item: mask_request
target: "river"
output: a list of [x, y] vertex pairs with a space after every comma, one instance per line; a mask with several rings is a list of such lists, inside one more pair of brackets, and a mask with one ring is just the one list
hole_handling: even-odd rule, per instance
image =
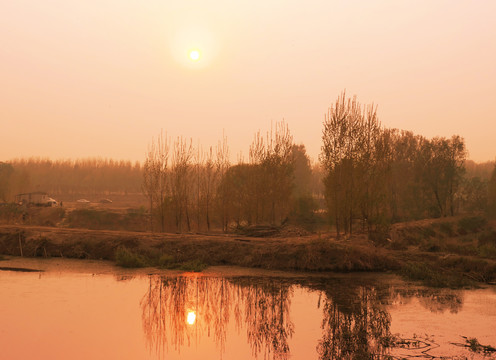
[[475, 352], [466, 347], [467, 339], [477, 339], [479, 344], [496, 346], [496, 287], [466, 290], [432, 289], [408, 284], [393, 276], [380, 274], [316, 275], [289, 274], [238, 269], [208, 270], [204, 273], [163, 272], [150, 274], [150, 270], [128, 271], [93, 262], [65, 262], [61, 260], [46, 268], [46, 260], [32, 260], [23, 266], [46, 271], [26, 272], [9, 270], [5, 261], [0, 264], [0, 320], [0, 358], [8, 360], [23, 359], [220, 359], [431, 359], [496, 359], [494, 353]]

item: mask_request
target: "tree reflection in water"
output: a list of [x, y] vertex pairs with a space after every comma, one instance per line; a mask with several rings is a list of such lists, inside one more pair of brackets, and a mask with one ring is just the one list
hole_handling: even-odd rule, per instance
[[253, 356], [268, 359], [287, 359], [290, 355], [289, 341], [293, 336], [295, 329], [290, 317], [290, 308], [295, 286], [301, 286], [309, 291], [319, 291], [320, 295], [317, 306], [322, 309], [322, 336], [316, 348], [319, 359], [386, 359], [392, 337], [390, 332], [391, 318], [385, 306], [408, 303], [413, 297], [419, 298], [419, 303], [432, 312], [458, 312], [463, 302], [460, 293], [452, 290], [439, 290], [398, 288], [382, 285], [345, 283], [326, 279], [309, 282], [302, 279], [258, 278], [246, 277], [232, 278], [203, 276], [198, 274], [184, 276], [170, 277], [150, 276], [149, 287], [141, 302], [143, 326], [149, 348], [160, 356], [169, 350], [170, 345], [179, 353], [182, 347], [188, 346], [206, 336], [213, 338], [221, 357], [225, 350], [229, 322], [233, 319], [238, 333], [245, 330]]
[[317, 347], [317, 351], [320, 359], [387, 359], [394, 336], [390, 333], [391, 317], [386, 308], [389, 305], [409, 303], [413, 298], [417, 298], [420, 304], [431, 312], [443, 312], [448, 310], [452, 313], [458, 312], [463, 304], [463, 299], [460, 292], [448, 289], [424, 289], [398, 288], [381, 285], [356, 285], [348, 284], [331, 284], [321, 285], [322, 291], [319, 304], [323, 309], [323, 318], [322, 323], [323, 335]]
[[443, 313], [447, 311], [454, 314], [461, 310], [463, 303], [463, 294], [462, 292], [450, 289], [433, 289], [429, 288], [417, 289], [391, 288], [389, 299], [391, 304], [405, 304], [411, 302], [412, 299], [417, 298], [421, 306], [433, 313]]
[[[289, 352], [288, 339], [292, 337], [294, 328], [289, 316], [291, 293], [291, 285], [272, 279], [254, 282], [252, 278], [231, 279], [193, 275], [191, 276], [165, 277], [150, 277], [149, 289], [141, 301], [143, 327], [149, 347], [159, 355], [168, 351], [170, 343], [178, 352], [182, 346], [189, 346], [193, 340], [197, 341], [202, 336], [212, 336], [221, 354], [224, 353], [228, 323], [233, 315], [238, 332], [246, 326], [247, 338], [254, 356], [263, 355], [263, 359], [287, 359]], [[195, 322], [187, 321], [190, 313], [195, 313]]]
[[246, 283], [246, 279], [238, 279], [236, 286], [240, 291], [244, 304], [245, 323], [247, 327], [247, 332], [248, 342], [251, 346], [253, 355], [256, 356], [260, 353], [263, 353], [265, 359], [269, 358], [272, 352], [272, 359], [287, 359], [290, 351], [288, 341], [292, 336], [294, 332], [294, 326], [290, 319], [290, 311], [291, 299], [293, 292], [293, 286], [273, 280], [267, 279], [263, 282], [253, 283], [253, 278], [250, 283]]
[[377, 358], [383, 354], [385, 350], [382, 346], [382, 340], [390, 336], [390, 328], [391, 318], [377, 295], [376, 289], [372, 287], [347, 288], [346, 294], [336, 292], [331, 289], [324, 291], [325, 295], [323, 302], [323, 319], [322, 323], [323, 335], [317, 347], [317, 351], [320, 359], [372, 359]]

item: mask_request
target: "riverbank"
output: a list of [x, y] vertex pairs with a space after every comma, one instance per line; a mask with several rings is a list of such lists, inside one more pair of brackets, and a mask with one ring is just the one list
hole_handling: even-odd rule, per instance
[[220, 234], [171, 234], [78, 229], [69, 229], [50, 227], [3, 225], [0, 229], [0, 254], [31, 257], [62, 257], [83, 259], [116, 260], [116, 253], [121, 249], [127, 249], [129, 253], [139, 255], [152, 263], [163, 256], [170, 257], [178, 264], [194, 260], [199, 261], [209, 266], [227, 265], [279, 270], [318, 271], [336, 271], [340, 272], [361, 271], [381, 271], [398, 268], [399, 264], [382, 249], [371, 246], [364, 236], [357, 237], [352, 243], [347, 240], [337, 240], [328, 235], [313, 235], [278, 238], [262, 238]]
[[[279, 237], [250, 237], [231, 234], [165, 234], [137, 232], [77, 229], [15, 225], [0, 225], [0, 254], [27, 257], [56, 257], [116, 261], [125, 266], [148, 266], [197, 270], [210, 266], [236, 266], [272, 270], [312, 272], [393, 272], [413, 280], [420, 280], [430, 286], [447, 287], [471, 286], [477, 283], [496, 283], [496, 260], [491, 254], [493, 224], [462, 218], [452, 218], [400, 224], [393, 227], [389, 238], [382, 244], [373, 243], [364, 235], [355, 235], [350, 238], [337, 239], [331, 234], [314, 234]], [[471, 248], [485, 250], [489, 256], [482, 256]], [[486, 242], [478, 248], [467, 240]]]

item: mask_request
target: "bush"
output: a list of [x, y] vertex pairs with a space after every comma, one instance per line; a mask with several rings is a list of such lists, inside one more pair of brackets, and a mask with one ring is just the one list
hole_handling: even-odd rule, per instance
[[19, 206], [13, 203], [3, 203], [1, 204], [0, 205], [0, 220], [1, 220], [7, 223], [17, 222], [20, 221], [23, 217], [23, 212]]
[[455, 234], [453, 227], [453, 223], [449, 222], [443, 222], [438, 225], [441, 232], [442, 232], [448, 236], [454, 236]]
[[161, 268], [166, 269], [170, 269], [177, 268], [178, 265], [177, 264], [175, 261], [173, 256], [164, 254], [158, 258], [157, 263], [156, 265]]
[[486, 225], [487, 221], [485, 218], [479, 216], [475, 216], [473, 217], [469, 217], [460, 219], [458, 222], [459, 229], [458, 232], [462, 235], [469, 233], [474, 233], [480, 230]]
[[70, 228], [85, 228], [95, 230], [118, 230], [141, 231], [145, 229], [147, 221], [146, 215], [141, 207], [137, 209], [128, 209], [127, 213], [123, 214], [118, 212], [113, 212], [108, 210], [88, 209], [77, 209], [72, 211], [67, 218], [67, 223]]
[[442, 250], [441, 244], [439, 240], [438, 239], [434, 239], [428, 238], [430, 239], [425, 240], [423, 244], [420, 247], [422, 250], [430, 252], [438, 252]]
[[478, 240], [479, 246], [485, 245], [487, 244], [491, 245], [496, 246], [496, 231], [493, 230], [489, 232], [485, 232], [479, 235]]
[[[460, 244], [456, 242], [448, 242], [445, 247], [447, 252], [455, 254], [464, 255], [471, 255], [475, 256], [478, 255], [478, 250], [475, 245], [474, 246], [472, 242], [470, 243], [464, 244]], [[464, 242], [466, 241], [461, 241]]]
[[461, 274], [450, 273], [446, 273], [425, 263], [408, 263], [401, 269], [400, 274], [406, 278], [412, 280], [420, 281], [426, 285], [433, 287], [444, 287], [457, 288], [469, 285], [472, 283], [461, 276]]
[[192, 260], [182, 264], [179, 268], [180, 270], [187, 271], [200, 272], [209, 266], [199, 260]]
[[496, 259], [496, 247], [493, 245], [489, 244], [485, 244], [485, 245], [480, 246], [478, 250], [479, 250], [479, 255], [483, 257]]
[[420, 229], [420, 233], [421, 232], [423, 238], [426, 239], [437, 236], [435, 230], [431, 227], [424, 227]]
[[149, 265], [148, 260], [143, 256], [128, 249], [124, 247], [121, 247], [116, 250], [115, 257], [116, 264], [119, 266], [129, 268], [136, 268], [145, 267]]

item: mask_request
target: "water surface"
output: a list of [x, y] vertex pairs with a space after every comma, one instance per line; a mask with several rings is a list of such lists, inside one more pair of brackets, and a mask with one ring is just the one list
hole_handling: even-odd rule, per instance
[[219, 276], [192, 274], [157, 275], [114, 273], [89, 273], [64, 271], [30, 272], [0, 271], [0, 358], [5, 359], [316, 359], [367, 359], [406, 358], [495, 359], [493, 355], [475, 353], [455, 343], [464, 344], [465, 337], [476, 338], [484, 345], [496, 345], [496, 290], [492, 288], [472, 290], [431, 289], [413, 286], [381, 277], [341, 276], [337, 277]]

